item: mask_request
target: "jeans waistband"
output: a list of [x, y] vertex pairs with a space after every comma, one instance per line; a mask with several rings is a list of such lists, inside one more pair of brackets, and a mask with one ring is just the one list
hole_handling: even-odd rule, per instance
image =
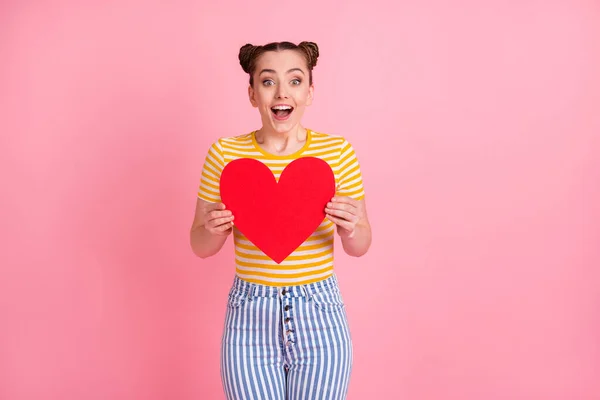
[[233, 289], [241, 293], [246, 294], [251, 297], [277, 297], [281, 296], [292, 297], [307, 297], [320, 292], [334, 290], [338, 289], [338, 282], [335, 273], [325, 279], [312, 283], [300, 285], [284, 286], [271, 286], [253, 283], [243, 280], [237, 276], [234, 277]]

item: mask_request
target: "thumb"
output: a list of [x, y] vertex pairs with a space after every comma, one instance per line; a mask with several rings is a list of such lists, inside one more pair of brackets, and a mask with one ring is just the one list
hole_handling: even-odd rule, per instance
[[213, 203], [210, 208], [211, 212], [213, 210], [224, 210], [225, 208], [224, 204], [222, 203]]
[[215, 210], [220, 210], [224, 209], [224, 205], [221, 203], [207, 203], [204, 209], [206, 214], [207, 213], [208, 213]]

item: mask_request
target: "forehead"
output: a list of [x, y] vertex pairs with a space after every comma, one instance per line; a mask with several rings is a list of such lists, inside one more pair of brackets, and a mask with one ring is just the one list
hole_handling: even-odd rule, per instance
[[262, 54], [257, 61], [256, 69], [259, 74], [262, 69], [272, 69], [278, 72], [283, 72], [293, 68], [299, 68], [306, 70], [307, 67], [305, 58], [297, 50], [284, 50], [280, 51], [269, 51]]

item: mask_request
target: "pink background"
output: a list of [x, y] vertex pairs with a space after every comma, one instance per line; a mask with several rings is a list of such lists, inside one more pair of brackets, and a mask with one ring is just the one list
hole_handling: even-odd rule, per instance
[[355, 346], [355, 364], [349, 399], [533, 399], [600, 400], [600, 112], [600, 4], [596, 1], [379, 1], [231, 2], [122, 0], [114, 1], [1, 2], [0, 10], [0, 115], [2, 183], [0, 285], [0, 399], [143, 399], [222, 399], [219, 371], [219, 346], [226, 295], [233, 273], [231, 241], [217, 257], [204, 261], [194, 257], [187, 242], [203, 158], [210, 143], [218, 137], [246, 133], [261, 122], [245, 96], [247, 79], [237, 62], [238, 48], [247, 42], [258, 44], [274, 40], [316, 40], [323, 52], [315, 70], [316, 98], [304, 121], [314, 130], [344, 135], [354, 144], [362, 164], [374, 234], [373, 248], [365, 258], [353, 259], [337, 251], [337, 272], [347, 301]]

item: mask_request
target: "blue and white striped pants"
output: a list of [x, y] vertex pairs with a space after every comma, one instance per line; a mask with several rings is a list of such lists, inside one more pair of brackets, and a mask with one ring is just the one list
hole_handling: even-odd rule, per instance
[[224, 390], [228, 400], [334, 400], [345, 399], [351, 373], [353, 358], [352, 344], [343, 301], [335, 275], [325, 280], [307, 285], [276, 287], [253, 284], [235, 277], [229, 296], [221, 352], [221, 374]]

